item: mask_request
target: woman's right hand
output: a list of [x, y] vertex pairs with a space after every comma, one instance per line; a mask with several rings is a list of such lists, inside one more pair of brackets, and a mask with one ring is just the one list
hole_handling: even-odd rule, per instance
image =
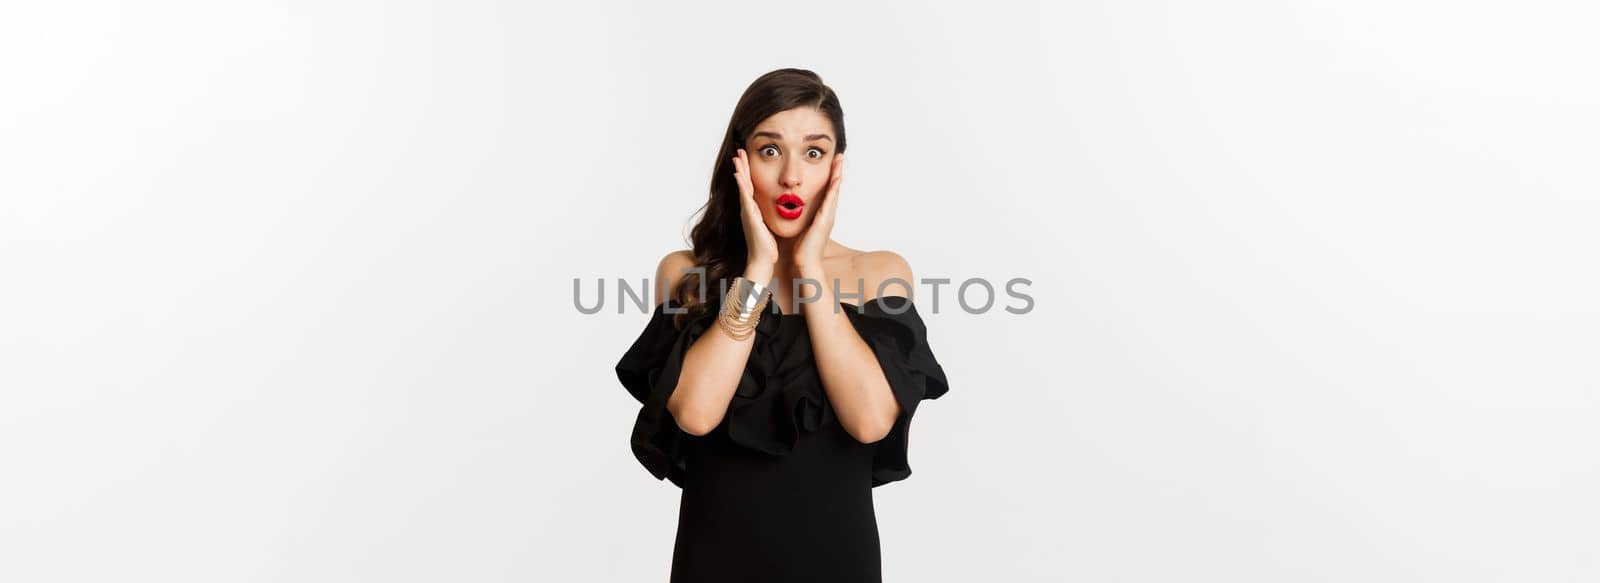
[[776, 264], [778, 257], [778, 250], [775, 237], [765, 223], [759, 206], [755, 199], [755, 190], [752, 183], [746, 150], [740, 148], [733, 159], [735, 168], [735, 179], [739, 190], [742, 221], [748, 250], [747, 264], [752, 266], [761, 265], [771, 266]]

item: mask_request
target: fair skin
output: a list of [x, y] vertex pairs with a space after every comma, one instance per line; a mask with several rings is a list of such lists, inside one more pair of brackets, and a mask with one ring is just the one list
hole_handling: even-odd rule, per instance
[[[776, 113], [759, 124], [734, 159], [749, 256], [743, 278], [770, 284], [771, 300], [785, 314], [803, 313], [822, 385], [843, 429], [857, 441], [870, 445], [888, 435], [900, 410], [876, 356], [849, 321], [832, 287], [846, 294], [860, 293], [860, 304], [875, 299], [880, 283], [893, 278], [914, 283], [908, 263], [893, 251], [862, 251], [846, 247], [830, 239], [840, 199], [844, 156], [833, 152], [833, 125], [824, 114], [808, 107]], [[704, 435], [722, 423], [757, 336], [736, 340], [714, 325], [687, 350], [679, 378], [667, 407], [680, 428], [691, 435]], [[655, 303], [662, 303], [679, 278], [693, 266], [692, 254], [686, 250], [670, 253], [658, 264]], [[802, 215], [795, 219], [782, 218], [776, 200], [786, 192], [804, 200]], [[890, 284], [884, 288], [885, 295], [908, 295], [904, 285]], [[801, 277], [823, 285], [803, 281], [798, 292], [809, 301], [799, 302], [794, 292]]]

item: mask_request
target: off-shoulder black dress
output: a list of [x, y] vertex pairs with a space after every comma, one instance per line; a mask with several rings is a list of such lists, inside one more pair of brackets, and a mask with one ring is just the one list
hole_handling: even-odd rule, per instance
[[864, 445], [845, 432], [834, 415], [819, 377], [804, 314], [785, 314], [772, 302], [758, 324], [752, 353], [721, 425], [702, 437], [683, 433], [665, 407], [689, 346], [716, 323], [720, 299], [678, 331], [665, 304], [656, 307], [647, 326], [615, 367], [620, 382], [641, 404], [630, 442], [636, 458], [658, 479], [666, 479], [682, 489], [670, 580], [674, 582], [881, 582], [879, 540], [871, 489], [910, 476], [907, 457], [911, 419], [921, 399], [934, 399], [947, 392], [946, 377], [927, 343], [925, 326], [910, 299], [885, 295], [859, 305], [840, 303], [839, 308], [876, 355], [902, 412], [890, 433], [878, 442]]

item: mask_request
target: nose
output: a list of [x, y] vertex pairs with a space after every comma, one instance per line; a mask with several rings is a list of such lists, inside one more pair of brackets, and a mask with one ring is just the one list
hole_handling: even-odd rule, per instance
[[791, 191], [795, 191], [799, 188], [801, 171], [797, 162], [790, 162], [784, 166], [782, 177], [782, 183], [785, 188]]

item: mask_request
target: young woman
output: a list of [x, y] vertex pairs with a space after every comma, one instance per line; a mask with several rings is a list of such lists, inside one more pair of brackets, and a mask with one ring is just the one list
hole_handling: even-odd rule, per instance
[[910, 476], [907, 456], [910, 419], [920, 400], [936, 398], [947, 392], [945, 375], [926, 342], [924, 325], [910, 298], [914, 282], [908, 263], [893, 251], [856, 251], [830, 239], [839, 202], [846, 142], [841, 106], [834, 92], [809, 70], [781, 69], [759, 77], [738, 101], [722, 143], [703, 214], [691, 234], [693, 249], [666, 254], [657, 268], [656, 307], [647, 326], [615, 367], [620, 382], [642, 405], [632, 433], [632, 452], [652, 474], [683, 489], [670, 580], [676, 582], [881, 582], [879, 541], [871, 488]]

